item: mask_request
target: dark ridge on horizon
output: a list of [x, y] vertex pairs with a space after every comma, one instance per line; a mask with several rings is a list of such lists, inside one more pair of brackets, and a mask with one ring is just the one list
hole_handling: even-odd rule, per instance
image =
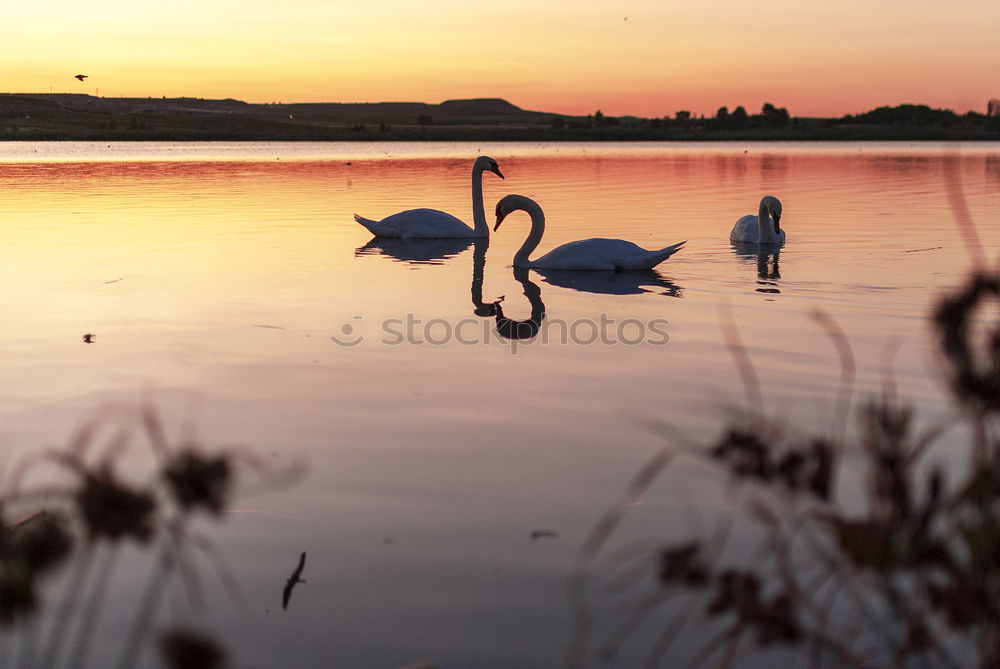
[[218, 109], [227, 110], [257, 108], [334, 108], [368, 110], [391, 110], [415, 111], [438, 110], [476, 115], [485, 114], [543, 114], [550, 117], [553, 113], [527, 111], [501, 98], [475, 98], [446, 100], [438, 104], [414, 101], [352, 102], [331, 102], [251, 103], [231, 98], [218, 99], [189, 97], [101, 97], [83, 93], [0, 93], [0, 102], [13, 99], [47, 101], [68, 106], [119, 106], [139, 105], [138, 112], [148, 108], [170, 108], [183, 109], [196, 108], [205, 110]]
[[349, 141], [423, 140], [500, 141], [609, 141], [928, 140], [1000, 140], [1000, 117], [932, 109], [925, 105], [901, 105], [838, 118], [794, 118], [787, 110], [767, 103], [759, 113], [722, 107], [714, 117], [697, 117], [683, 110], [670, 117], [605, 116], [598, 110], [586, 117], [523, 109], [501, 98], [453, 99], [436, 104], [420, 102], [352, 102], [247, 103], [236, 99], [101, 97], [80, 93], [0, 93], [0, 140], [108, 140]]

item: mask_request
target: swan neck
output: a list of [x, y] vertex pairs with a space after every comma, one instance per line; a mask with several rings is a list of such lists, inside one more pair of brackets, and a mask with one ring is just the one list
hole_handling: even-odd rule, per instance
[[759, 205], [758, 216], [758, 243], [770, 240], [772, 236], [770, 233], [770, 216], [766, 199], [762, 199]]
[[483, 171], [478, 165], [474, 165], [472, 171], [472, 202], [474, 230], [477, 236], [485, 237], [489, 237], [489, 226], [487, 222], [485, 213], [482, 180]]
[[514, 257], [514, 267], [524, 267], [530, 264], [529, 256], [536, 249], [540, 242], [544, 233], [545, 223], [544, 215], [539, 205], [532, 201], [526, 199], [521, 208], [529, 214], [531, 219], [531, 231], [519, 250]]

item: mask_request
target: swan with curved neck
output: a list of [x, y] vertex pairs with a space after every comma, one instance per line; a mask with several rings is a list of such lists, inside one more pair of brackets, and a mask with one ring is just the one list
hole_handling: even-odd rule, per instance
[[513, 266], [518, 267], [559, 270], [608, 270], [617, 271], [651, 269], [678, 251], [685, 242], [681, 242], [658, 250], [646, 250], [631, 242], [617, 239], [594, 238], [571, 242], [558, 247], [535, 260], [530, 260], [530, 255], [538, 246], [544, 233], [545, 219], [541, 207], [532, 199], [519, 195], [508, 195], [500, 200], [496, 207], [496, 221], [494, 232], [498, 229], [503, 220], [514, 211], [526, 211], [531, 217], [531, 230], [526, 240], [514, 257]]
[[738, 242], [762, 244], [784, 243], [786, 236], [785, 231], [780, 228], [780, 220], [782, 212], [782, 204], [776, 197], [768, 195], [763, 197], [760, 201], [757, 215], [747, 215], [740, 218], [733, 227], [730, 238], [732, 242]]
[[475, 160], [472, 170], [472, 203], [474, 227], [470, 227], [455, 216], [439, 210], [424, 208], [408, 210], [391, 215], [379, 221], [368, 219], [355, 214], [354, 219], [377, 237], [406, 238], [485, 238], [489, 236], [489, 228], [486, 218], [483, 199], [482, 178], [483, 172], [489, 171], [504, 179], [497, 162], [488, 156], [480, 156]]

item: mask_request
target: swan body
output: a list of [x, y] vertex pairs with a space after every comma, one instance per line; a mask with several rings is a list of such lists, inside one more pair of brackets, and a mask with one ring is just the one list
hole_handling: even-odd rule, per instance
[[496, 222], [494, 230], [498, 229], [505, 217], [517, 210], [526, 211], [531, 216], [531, 232], [519, 251], [515, 255], [513, 265], [517, 267], [556, 270], [606, 270], [615, 271], [651, 269], [678, 251], [685, 242], [681, 242], [658, 250], [647, 250], [631, 242], [617, 239], [595, 238], [570, 242], [554, 249], [536, 260], [531, 260], [530, 255], [540, 243], [544, 230], [544, 215], [540, 206], [529, 198], [519, 195], [509, 195], [500, 200], [496, 207]]
[[413, 239], [472, 238], [482, 236], [457, 217], [442, 211], [428, 208], [419, 208], [404, 211], [393, 214], [379, 221], [368, 219], [355, 214], [355, 220], [370, 231], [374, 236], [380, 238]]
[[434, 209], [422, 208], [408, 210], [391, 215], [379, 221], [368, 219], [355, 214], [354, 219], [377, 237], [399, 238], [406, 239], [429, 238], [441, 239], [448, 238], [470, 238], [489, 237], [489, 227], [486, 219], [483, 200], [482, 179], [483, 172], [489, 171], [504, 179], [495, 160], [486, 156], [480, 156], [475, 160], [472, 170], [472, 203], [474, 227], [470, 227], [460, 219], [448, 213]]
[[782, 210], [781, 202], [776, 197], [768, 195], [763, 197], [760, 201], [757, 215], [747, 215], [740, 218], [733, 227], [730, 237], [732, 242], [763, 244], [780, 244], [784, 242], [786, 237], [785, 231], [780, 228], [780, 221]]

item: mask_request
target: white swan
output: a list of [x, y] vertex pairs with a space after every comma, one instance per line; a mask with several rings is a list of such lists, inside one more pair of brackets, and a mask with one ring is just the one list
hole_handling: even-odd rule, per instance
[[406, 238], [470, 238], [489, 237], [489, 228], [486, 219], [483, 200], [482, 175], [484, 171], [490, 171], [503, 179], [497, 161], [487, 156], [480, 156], [475, 160], [472, 170], [472, 200], [474, 229], [453, 215], [438, 210], [422, 208], [403, 211], [389, 216], [379, 221], [364, 218], [355, 213], [354, 219], [377, 237]]
[[738, 242], [764, 244], [784, 243], [786, 236], [785, 231], [781, 229], [779, 224], [782, 211], [782, 204], [776, 197], [768, 195], [760, 199], [758, 215], [745, 215], [736, 222], [731, 232], [730, 238], [732, 242]]
[[504, 218], [514, 211], [524, 210], [531, 216], [531, 231], [523, 245], [515, 255], [513, 265], [517, 267], [558, 270], [609, 270], [616, 271], [650, 269], [662, 262], [679, 250], [685, 241], [659, 250], [646, 250], [629, 241], [613, 239], [595, 238], [571, 242], [558, 247], [536, 260], [530, 260], [529, 256], [541, 241], [545, 228], [544, 215], [540, 206], [529, 198], [519, 195], [507, 195], [499, 201], [496, 207], [496, 223], [494, 230], [498, 229]]

